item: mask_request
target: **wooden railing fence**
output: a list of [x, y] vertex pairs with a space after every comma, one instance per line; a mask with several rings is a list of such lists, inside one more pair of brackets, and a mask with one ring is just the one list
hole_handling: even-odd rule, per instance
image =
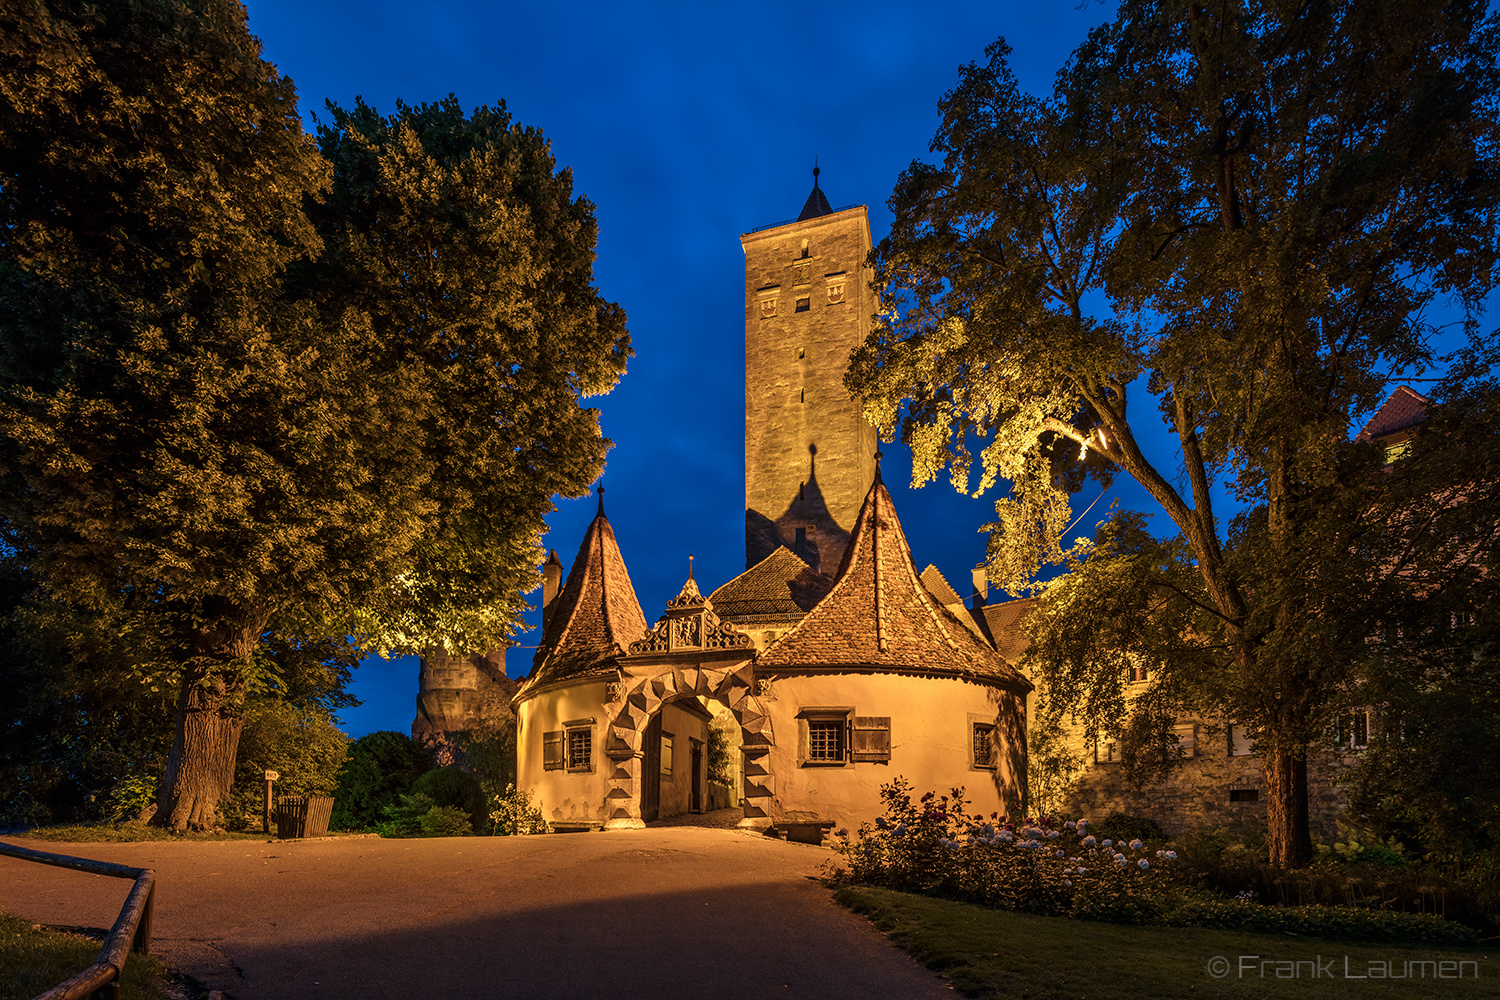
[[0, 842], [0, 855], [110, 877], [131, 879], [135, 882], [94, 964], [84, 971], [38, 996], [34, 1000], [78, 1000], [91, 996], [109, 1000], [119, 1000], [119, 981], [129, 951], [149, 955], [155, 874], [153, 870], [136, 868], [99, 861], [43, 852]]

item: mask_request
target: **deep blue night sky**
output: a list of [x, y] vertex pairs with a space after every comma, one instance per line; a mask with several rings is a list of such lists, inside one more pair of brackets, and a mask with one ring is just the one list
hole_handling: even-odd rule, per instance
[[[358, 94], [380, 111], [455, 95], [467, 108], [503, 100], [517, 121], [544, 130], [559, 164], [573, 168], [575, 191], [595, 203], [600, 226], [596, 280], [602, 294], [625, 308], [636, 355], [618, 388], [596, 400], [605, 434], [615, 442], [605, 471], [606, 505], [648, 622], [682, 585], [692, 551], [699, 583], [710, 589], [743, 570], [743, 231], [796, 216], [809, 192], [815, 156], [832, 205], [868, 204], [876, 242], [891, 224], [885, 202], [899, 173], [915, 158], [924, 158], [938, 122], [936, 104], [964, 63], [983, 60], [985, 46], [1003, 34], [1013, 48], [1012, 65], [1023, 86], [1041, 95], [1087, 30], [1112, 16], [1113, 4], [865, 3], [855, 5], [573, 4], [327, 2], [249, 0], [250, 29], [262, 40], [266, 57], [295, 81], [305, 115], [320, 113], [326, 100], [349, 106]], [[993, 513], [992, 500], [962, 497], [944, 482], [904, 491], [910, 463], [902, 446], [885, 446], [885, 471], [919, 568], [933, 561], [962, 593], [985, 545], [978, 529]], [[416, 661], [369, 659], [358, 671], [353, 689], [365, 705], [342, 714], [349, 733], [409, 728], [414, 712]], [[570, 565], [596, 503], [561, 499], [546, 542]], [[1075, 532], [1085, 534], [1117, 494], [1123, 506], [1155, 509], [1123, 479]], [[515, 649], [507, 664], [513, 677], [529, 670], [531, 650]], [[1098, 494], [1089, 488], [1075, 506], [1081, 512]], [[534, 629], [518, 640], [534, 647]]]

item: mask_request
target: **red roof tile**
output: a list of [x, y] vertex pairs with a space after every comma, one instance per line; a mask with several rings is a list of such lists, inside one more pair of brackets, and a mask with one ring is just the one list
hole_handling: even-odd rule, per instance
[[1029, 646], [1031, 642], [1022, 629], [1024, 620], [1038, 598], [1023, 598], [985, 606], [982, 611], [997, 650], [1007, 661], [1014, 663]]
[[790, 631], [767, 647], [757, 658], [757, 668], [840, 667], [946, 672], [1024, 692], [1031, 685], [987, 644], [941, 604], [920, 581], [890, 496], [878, 474], [860, 510], [838, 578], [829, 594]]
[[1356, 437], [1356, 441], [1372, 441], [1417, 425], [1426, 421], [1430, 400], [1406, 386], [1399, 386], [1372, 417]]
[[966, 607], [963, 600], [933, 563], [921, 572], [919, 579], [922, 583], [935, 598], [967, 627], [983, 639], [983, 632]]
[[560, 679], [607, 673], [615, 669], [615, 659], [624, 654], [629, 644], [641, 638], [648, 629], [611, 526], [601, 511], [588, 527], [569, 576], [548, 615], [546, 635], [534, 658], [532, 674], [522, 691]]
[[722, 619], [733, 621], [749, 618], [796, 621], [826, 596], [833, 585], [832, 579], [814, 571], [806, 562], [785, 547], [779, 547], [752, 567], [713, 591], [709, 598], [715, 610]]

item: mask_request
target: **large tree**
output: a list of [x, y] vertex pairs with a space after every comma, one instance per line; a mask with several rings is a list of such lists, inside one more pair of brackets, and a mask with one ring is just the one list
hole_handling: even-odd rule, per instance
[[134, 665], [147, 682], [176, 691], [176, 728], [156, 820], [175, 828], [207, 825], [231, 783], [243, 695], [264, 682], [256, 649], [271, 628], [294, 641], [349, 634], [386, 651], [446, 643], [478, 648], [506, 637], [536, 576], [539, 537], [554, 494], [579, 494], [597, 474], [608, 444], [578, 396], [609, 390], [629, 353], [622, 312], [591, 289], [594, 218], [536, 131], [512, 126], [502, 108], [480, 110], [471, 123], [452, 103], [386, 121], [362, 108], [323, 132], [333, 169], [301, 128], [292, 84], [265, 61], [233, 0], [139, 0], [105, 5], [39, 0], [6, 6], [0, 33], [0, 517], [11, 546], [60, 600], [120, 609], [156, 638], [160, 656]]
[[[1376, 563], [1334, 574], [1370, 509], [1352, 501], [1380, 460], [1348, 443], [1350, 419], [1380, 404], [1394, 379], [1434, 362], [1432, 305], [1455, 301], [1471, 320], [1491, 285], [1496, 253], [1496, 28], [1482, 2], [1127, 2], [1074, 53], [1047, 100], [1021, 93], [998, 41], [941, 102], [940, 166], [914, 162], [892, 193], [893, 229], [873, 254], [886, 311], [846, 378], [887, 436], [899, 427], [912, 447], [918, 483], [950, 464], [955, 486], [980, 490], [1009, 479], [990, 544], [991, 572], [1012, 591], [1026, 587], [1044, 563], [1062, 561], [1070, 489], [1123, 471], [1146, 489], [1180, 534], [1161, 544], [1125, 521], [1108, 531], [1094, 566], [1126, 574], [1113, 582], [1074, 580], [1077, 612], [1138, 623], [1135, 647], [1165, 650], [1161, 688], [1132, 725], [1164, 739], [1173, 710], [1216, 706], [1256, 729], [1268, 787], [1272, 860], [1292, 864], [1308, 856], [1307, 757], [1344, 685], [1353, 635], [1332, 595], [1375, 594]], [[1119, 671], [1079, 705], [1093, 725], [1120, 717]], [[1076, 661], [1041, 650], [1035, 658], [1058, 698]], [[1228, 487], [1246, 513], [1232, 526], [1214, 510], [1215, 490]], [[976, 485], [970, 471], [976, 448], [983, 468]]]

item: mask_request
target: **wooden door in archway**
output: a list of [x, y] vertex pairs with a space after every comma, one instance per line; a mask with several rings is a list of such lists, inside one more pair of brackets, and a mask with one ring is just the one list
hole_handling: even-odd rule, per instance
[[701, 813], [705, 812], [703, 800], [703, 780], [704, 768], [703, 764], [704, 748], [704, 742], [690, 737], [691, 755], [691, 788], [690, 809], [691, 813]]
[[641, 764], [641, 793], [640, 798], [641, 816], [642, 822], [651, 822], [659, 817], [660, 801], [662, 716], [659, 712], [652, 718], [644, 731]]

